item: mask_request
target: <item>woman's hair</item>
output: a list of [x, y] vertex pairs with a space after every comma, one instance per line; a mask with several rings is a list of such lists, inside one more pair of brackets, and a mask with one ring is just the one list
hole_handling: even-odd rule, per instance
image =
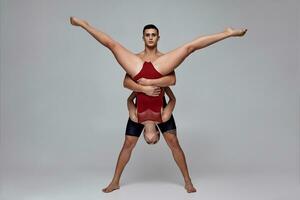
[[156, 30], [158, 35], [159, 35], [159, 29], [153, 24], [148, 24], [144, 26], [143, 31], [143, 35], [146, 29], [155, 29]]
[[158, 129], [155, 123], [153, 122], [148, 122], [144, 124], [144, 133], [143, 133], [145, 140], [148, 144], [156, 144], [158, 142], [160, 138], [160, 134]]

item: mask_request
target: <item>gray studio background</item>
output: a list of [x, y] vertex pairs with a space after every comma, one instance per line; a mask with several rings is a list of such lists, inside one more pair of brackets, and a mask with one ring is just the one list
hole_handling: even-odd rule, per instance
[[[221, 31], [226, 27], [247, 27], [249, 30], [245, 38], [231, 38], [202, 50], [196, 52], [186, 59], [176, 71], [177, 82], [173, 89], [178, 101], [174, 113], [178, 129], [178, 137], [185, 154], [192, 177], [200, 177], [216, 171], [229, 172], [292, 172], [299, 178], [299, 88], [299, 14], [299, 6], [297, 1], [270, 0], [266, 1], [207, 1], [157, 1], [33, 1], [0, 0], [1, 32], [0, 36], [1, 60], [1, 174], [24, 172], [29, 174], [41, 171], [68, 171], [80, 170], [93, 171], [99, 174], [106, 173], [108, 177], [112, 176], [119, 152], [124, 140], [124, 133], [128, 115], [125, 98], [131, 93], [121, 85], [125, 74], [111, 53], [83, 30], [69, 25], [69, 16], [75, 16], [88, 20], [91, 24], [109, 34], [133, 52], [143, 51], [142, 29], [145, 24], [152, 23], [156, 24], [160, 30], [159, 50], [167, 52], [199, 36]], [[181, 180], [181, 175], [163, 138], [157, 145], [148, 146], [141, 137], [124, 172], [124, 177], [154, 178], [171, 177]]]

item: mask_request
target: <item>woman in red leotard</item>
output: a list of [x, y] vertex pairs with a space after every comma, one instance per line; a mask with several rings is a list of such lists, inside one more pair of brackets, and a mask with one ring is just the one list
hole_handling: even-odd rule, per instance
[[[147, 62], [143, 62], [138, 56], [134, 54], [124, 47], [119, 43], [103, 32], [89, 25], [88, 22], [74, 17], [70, 17], [70, 23], [75, 26], [80, 26], [93, 36], [97, 40], [103, 45], [107, 47], [113, 54], [118, 62], [121, 66], [133, 79], [138, 80], [139, 77], [145, 76], [149, 76], [149, 78], [155, 78], [167, 75], [176, 69], [184, 60], [188, 56], [195, 51], [206, 47], [224, 39], [231, 37], [235, 37], [242, 36], [246, 33], [247, 29], [237, 29], [227, 28], [222, 32], [210, 35], [204, 36], [199, 37], [161, 56], [151, 63]], [[137, 94], [137, 107], [138, 118], [153, 116], [159, 117], [159, 108], [161, 108], [161, 94], [158, 99], [151, 101], [153, 103], [143, 104], [151, 99], [142, 94]], [[150, 113], [147, 107], [151, 108], [152, 106], [152, 110]], [[159, 118], [157, 122], [161, 121]]]
[[[129, 113], [133, 121], [138, 123], [142, 123], [145, 127], [144, 131], [144, 135], [145, 139], [148, 144], [155, 144], [159, 139], [159, 133], [156, 128], [156, 123], [166, 122], [171, 116], [173, 110], [175, 106], [175, 97], [173, 93], [169, 87], [165, 87], [165, 91], [169, 98], [169, 101], [166, 107], [163, 110], [163, 102], [164, 90], [163, 88], [158, 96], [149, 96], [141, 92], [136, 93], [134, 92], [129, 96], [128, 101], [128, 105]], [[144, 62], [141, 71], [132, 79], [136, 81], [140, 79], [140, 78], [155, 79], [162, 77], [162, 76], [154, 67], [151, 62]], [[134, 105], [133, 100], [136, 96], [136, 108]]]
[[[165, 122], [170, 119], [176, 103], [176, 99], [172, 91], [169, 87], [162, 88], [161, 95], [155, 97], [144, 95], [144, 93], [140, 93], [132, 92], [128, 99], [127, 104], [128, 106], [129, 116], [132, 121], [143, 124], [145, 128], [144, 129], [144, 138], [148, 144], [156, 144], [159, 139], [159, 132], [156, 127], [157, 123]], [[163, 109], [162, 99], [165, 92], [169, 98], [167, 105]], [[132, 101], [136, 98], [136, 104]], [[152, 102], [156, 102], [153, 105]]]

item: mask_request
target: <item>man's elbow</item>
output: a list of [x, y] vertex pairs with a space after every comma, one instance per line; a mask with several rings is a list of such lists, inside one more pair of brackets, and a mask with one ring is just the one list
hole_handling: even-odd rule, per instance
[[172, 81], [173, 84], [171, 85], [175, 85], [176, 83], [176, 76], [174, 71], [173, 80], [172, 78], [173, 82]]
[[123, 86], [124, 88], [128, 88], [128, 85], [126, 80], [123, 81]]
[[171, 85], [175, 85], [176, 83], [176, 78], [175, 71], [171, 72], [171, 77], [170, 75], [171, 79]]
[[172, 78], [171, 80], [171, 84], [169, 85], [174, 86], [176, 83], [176, 78]]
[[171, 85], [176, 85], [176, 77], [173, 81], [173, 84]]

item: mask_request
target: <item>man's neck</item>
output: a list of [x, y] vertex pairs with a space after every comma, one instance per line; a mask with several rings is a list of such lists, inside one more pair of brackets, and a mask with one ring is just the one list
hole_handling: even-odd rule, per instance
[[144, 55], [147, 56], [155, 56], [158, 52], [157, 47], [151, 48], [145, 47], [144, 51]]

